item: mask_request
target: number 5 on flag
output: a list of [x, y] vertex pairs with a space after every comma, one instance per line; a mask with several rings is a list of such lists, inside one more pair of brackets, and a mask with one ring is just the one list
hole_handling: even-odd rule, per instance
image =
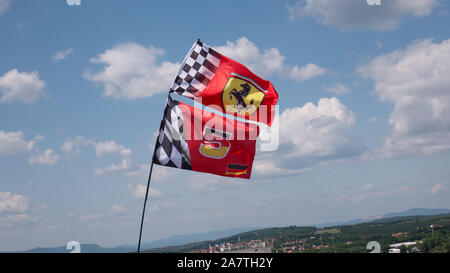
[[230, 133], [221, 131], [210, 127], [205, 127], [202, 138], [202, 142], [199, 150], [202, 155], [208, 157], [216, 159], [220, 159], [224, 158], [227, 154], [232, 144], [227, 140], [231, 139], [232, 135]]

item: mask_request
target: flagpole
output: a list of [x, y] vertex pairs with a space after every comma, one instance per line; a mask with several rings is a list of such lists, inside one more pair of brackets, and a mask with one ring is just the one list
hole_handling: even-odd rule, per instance
[[[139, 236], [138, 246], [137, 253], [140, 253], [141, 240], [145, 213], [146, 205], [147, 202], [150, 185], [153, 167], [154, 163], [154, 159], [156, 151], [156, 141], [159, 141], [157, 140], [156, 139], [153, 153], [153, 155], [151, 159], [151, 164], [149, 174], [146, 191], [144, 202], [143, 210], [142, 213], [140, 229]], [[164, 113], [161, 122], [161, 126], [164, 119]], [[170, 96], [170, 92], [168, 95], [168, 99]]]
[[155, 153], [155, 147], [154, 150], [153, 155], [151, 161], [151, 165], [148, 179], [146, 191], [144, 203], [142, 214], [140, 229], [138, 246], [137, 253], [140, 253], [141, 240], [143, 227], [145, 213], [146, 205], [148, 197], [148, 193], [149, 191], [152, 173], [154, 163], [153, 162], [154, 157]]

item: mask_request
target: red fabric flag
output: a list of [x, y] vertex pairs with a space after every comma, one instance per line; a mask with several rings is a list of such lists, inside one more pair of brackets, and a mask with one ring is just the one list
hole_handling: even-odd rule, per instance
[[271, 125], [274, 118], [275, 111], [274, 107], [278, 99], [278, 95], [271, 82], [263, 79], [256, 75], [243, 65], [223, 55], [198, 40], [188, 53], [182, 64], [178, 74], [173, 83], [170, 91], [194, 99], [199, 100], [202, 104], [225, 113]]
[[224, 176], [250, 179], [255, 152], [255, 144], [260, 130], [257, 125], [226, 118], [213, 113], [201, 110], [180, 102], [174, 101], [169, 96], [155, 149], [155, 156], [153, 160], [155, 164]]

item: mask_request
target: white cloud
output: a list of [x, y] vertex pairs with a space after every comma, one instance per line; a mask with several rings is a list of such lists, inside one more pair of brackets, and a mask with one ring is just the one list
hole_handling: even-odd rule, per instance
[[117, 154], [122, 156], [127, 157], [131, 156], [131, 149], [128, 149], [121, 145], [120, 145], [113, 141], [107, 141], [103, 142], [98, 142], [94, 143], [95, 152], [97, 157], [101, 157], [105, 154]]
[[379, 97], [381, 101], [388, 101], [394, 103], [394, 109], [390, 116], [391, 134], [386, 138], [384, 146], [377, 150], [377, 154], [388, 157], [410, 154], [431, 154], [450, 149], [450, 76], [450, 40], [446, 40], [440, 43], [434, 43], [429, 39], [414, 42], [403, 50], [397, 50], [385, 55], [380, 56], [374, 59], [367, 65], [358, 68], [358, 72], [364, 77], [374, 80], [374, 91]]
[[52, 56], [52, 61], [55, 63], [65, 59], [70, 55], [73, 54], [73, 48], [69, 48], [64, 50], [58, 51]]
[[326, 86], [324, 87], [327, 91], [336, 95], [343, 95], [348, 94], [350, 93], [350, 89], [345, 85], [341, 83], [335, 83], [334, 85], [330, 86]]
[[326, 73], [326, 69], [322, 68], [315, 64], [309, 63], [302, 67], [296, 66], [291, 66], [284, 63], [285, 57], [281, 54], [277, 48], [266, 49], [261, 52], [259, 48], [245, 37], [241, 37], [234, 42], [227, 41], [226, 45], [214, 47], [220, 53], [245, 65], [256, 74], [257, 74], [263, 77], [267, 77], [275, 74], [284, 77], [288, 77], [294, 80], [301, 82]]
[[261, 53], [259, 48], [245, 37], [241, 37], [234, 42], [227, 41], [226, 45], [214, 47], [217, 51], [226, 56], [244, 64], [255, 73], [266, 77], [275, 73], [279, 73], [284, 68], [284, 64], [283, 64], [285, 57], [281, 55], [278, 49], [274, 48], [267, 49], [262, 52]]
[[131, 167], [131, 160], [128, 158], [123, 158], [120, 163], [121, 164], [111, 164], [110, 166], [102, 168], [98, 168], [94, 170], [94, 174], [97, 175], [102, 175], [109, 172], [125, 171], [130, 169]]
[[344, 31], [368, 28], [381, 31], [386, 31], [396, 29], [400, 21], [408, 16], [421, 17], [429, 15], [438, 4], [438, 0], [417, 0], [413, 1], [407, 0], [382, 0], [382, 5], [376, 6], [372, 6], [368, 5], [366, 0], [342, 0], [338, 1], [332, 0], [301, 0], [292, 6], [287, 6], [288, 11], [291, 19], [298, 17], [311, 17], [321, 24], [336, 26]]
[[106, 141], [104, 142], [94, 142], [93, 144], [95, 151], [97, 157], [101, 157], [106, 154], [116, 154], [122, 157], [120, 164], [111, 164], [110, 166], [102, 168], [98, 168], [94, 170], [94, 175], [102, 175], [108, 172], [113, 172], [130, 170], [131, 166], [131, 160], [130, 158], [132, 154], [132, 150], [121, 145], [120, 145], [113, 141]]
[[109, 141], [97, 142], [78, 135], [71, 139], [66, 140], [61, 147], [61, 150], [70, 156], [70, 154], [81, 154], [81, 148], [89, 146], [93, 148], [97, 157], [102, 157], [109, 154], [113, 155], [117, 155], [121, 158], [120, 163], [116, 164], [112, 164], [108, 166], [101, 168], [97, 168], [93, 171], [95, 175], [102, 175], [106, 173], [111, 172], [126, 171], [132, 169], [131, 159], [132, 153], [131, 149], [119, 144], [114, 141]]
[[297, 65], [289, 68], [288, 74], [291, 79], [301, 82], [307, 80], [308, 80], [316, 76], [319, 76], [324, 74], [328, 71], [327, 70], [315, 64], [311, 63], [308, 64], [302, 67], [298, 67]]
[[80, 6], [81, 4], [81, 0], [66, 0], [66, 3], [70, 6]]
[[307, 171], [314, 165], [347, 158], [359, 155], [366, 149], [364, 145], [354, 140], [350, 136], [350, 132], [354, 125], [356, 119], [354, 113], [349, 110], [336, 97], [330, 98], [321, 98], [317, 104], [307, 103], [302, 107], [298, 107], [285, 110], [280, 117], [280, 146], [276, 153], [276, 157], [270, 159], [280, 168], [285, 169]]
[[134, 43], [127, 43], [125, 44], [120, 44], [91, 59], [91, 63], [104, 65], [104, 67], [100, 72], [93, 74], [87, 71], [84, 73], [84, 77], [89, 80], [97, 83], [104, 84], [104, 89], [103, 96], [126, 100], [149, 97], [157, 93], [166, 92], [172, 81], [180, 65], [179, 63], [163, 62], [158, 65], [157, 58], [163, 55], [164, 50], [152, 47], [147, 47]]
[[52, 166], [57, 164], [59, 160], [60, 156], [59, 155], [54, 153], [53, 149], [48, 149], [43, 152], [44, 153], [33, 155], [31, 155], [28, 160], [31, 165], [41, 165]]
[[20, 224], [35, 223], [38, 221], [38, 217], [32, 217], [28, 214], [27, 213], [24, 213], [20, 214], [13, 214], [7, 215], [1, 218], [0, 219], [0, 226], [5, 227], [11, 228], [16, 226]]
[[435, 195], [442, 191], [446, 189], [446, 187], [442, 184], [437, 184], [427, 190], [430, 194]]
[[62, 145], [61, 150], [66, 153], [70, 153], [79, 154], [81, 153], [81, 151], [80, 147], [84, 147], [93, 144], [93, 142], [83, 137], [78, 135], [74, 139], [68, 140]]
[[[70, 152], [74, 151], [75, 143], [76, 142], [72, 141], [69, 140], [65, 142], [64, 143], [61, 148], [62, 151], [68, 153], [72, 153]], [[76, 153], [80, 153], [81, 152], [79, 148], [78, 148], [76, 152]]]
[[11, 4], [11, 0], [0, 0], [0, 15], [4, 13], [9, 10]]
[[28, 208], [28, 198], [24, 196], [17, 194], [12, 194], [9, 192], [0, 192], [0, 213], [21, 213], [25, 212]]
[[27, 213], [28, 209], [28, 198], [22, 195], [18, 194], [13, 194], [9, 192], [0, 192], [0, 227], [4, 227], [11, 228], [19, 224], [24, 224], [38, 221], [38, 217], [32, 217]]
[[[160, 62], [156, 61], [165, 53], [162, 49], [151, 47], [145, 47], [136, 43], [127, 43], [125, 44], [120, 44], [100, 54], [96, 57], [90, 59], [91, 63], [96, 64], [104, 65], [103, 69], [96, 73], [85, 71], [83, 76], [90, 81], [104, 85], [103, 96], [126, 100], [150, 97], [157, 93], [166, 92], [179, 68], [180, 64], [166, 61]], [[261, 52], [259, 48], [245, 37], [241, 37], [235, 42], [229, 42], [225, 45], [216, 47], [219, 52], [244, 64], [257, 74], [264, 77], [275, 74], [301, 82], [326, 73], [326, 69], [312, 63], [309, 63], [303, 66], [291, 66], [284, 63], [285, 57], [281, 55], [278, 49], [274, 48], [267, 49]]]
[[1, 103], [15, 102], [13, 101], [28, 103], [33, 103], [41, 97], [45, 95], [45, 91], [44, 90], [46, 85], [45, 82], [39, 79], [39, 74], [36, 70], [30, 73], [26, 72], [20, 72], [16, 69], [12, 69], [0, 77], [0, 93], [3, 93], [0, 100], [0, 104]]
[[18, 155], [31, 154], [28, 159], [29, 164], [34, 165], [49, 165], [47, 166], [55, 165], [59, 160], [60, 156], [54, 153], [53, 149], [48, 149], [43, 152], [44, 153], [36, 154], [39, 149], [35, 149], [36, 143], [37, 141], [41, 141], [45, 139], [45, 137], [39, 134], [36, 135], [33, 140], [27, 141], [25, 139], [23, 131], [9, 132], [0, 131], [0, 158], [4, 156], [13, 155]]
[[27, 141], [24, 139], [24, 135], [22, 131], [10, 132], [0, 131], [0, 157], [8, 155], [17, 155], [26, 153], [32, 151], [36, 141]]
[[[143, 198], [145, 197], [146, 189], [146, 185], [139, 184], [135, 186], [131, 185], [133, 184], [128, 184], [128, 187], [131, 193], [134, 198]], [[149, 190], [148, 196], [151, 198], [158, 198], [163, 196], [163, 194], [159, 191], [150, 187]]]
[[269, 153], [263, 153], [258, 161], [255, 162], [255, 168], [256, 174], [268, 175], [272, 173], [275, 175], [293, 175], [304, 171], [308, 171], [314, 164], [351, 157], [361, 154], [366, 148], [350, 138], [349, 134], [355, 123], [355, 115], [350, 111], [336, 97], [331, 98], [321, 98], [316, 106], [312, 103], [308, 103], [301, 107], [286, 109], [280, 116], [280, 144], [277, 151]]
[[355, 115], [350, 111], [337, 98], [333, 97], [331, 98], [321, 98], [316, 106], [312, 103], [308, 103], [301, 107], [288, 109], [283, 112], [280, 117], [280, 141], [281, 145], [289, 145], [292, 156], [325, 156], [335, 154], [339, 148], [351, 142], [347, 135], [348, 130], [353, 127], [355, 120]]
[[254, 160], [252, 171], [255, 175], [263, 177], [281, 176], [296, 175], [308, 170], [309, 169], [284, 169], [277, 166], [274, 162], [266, 160], [257, 161], [259, 160], [255, 161]]

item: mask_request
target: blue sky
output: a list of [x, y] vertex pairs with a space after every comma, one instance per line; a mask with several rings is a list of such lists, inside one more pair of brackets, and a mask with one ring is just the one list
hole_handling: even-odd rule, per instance
[[180, 63], [194, 41], [199, 38], [222, 53], [242, 63], [273, 83], [279, 94], [280, 120], [280, 148], [272, 152], [257, 152], [251, 181], [227, 178], [155, 166], [142, 241], [149, 241], [174, 235], [238, 227], [255, 227], [318, 224], [324, 222], [339, 221], [419, 207], [450, 207], [449, 189], [450, 133], [450, 40], [448, 2], [433, 0], [408, 1], [400, 0], [383, 1], [383, 6], [370, 6], [363, 0], [193, 2], [179, 1], [81, 1], [81, 5], [70, 6], [64, 1], [0, 0], [0, 251], [25, 249], [40, 246], [64, 245], [72, 240], [109, 246], [136, 242], [150, 157], [168, 89]]

